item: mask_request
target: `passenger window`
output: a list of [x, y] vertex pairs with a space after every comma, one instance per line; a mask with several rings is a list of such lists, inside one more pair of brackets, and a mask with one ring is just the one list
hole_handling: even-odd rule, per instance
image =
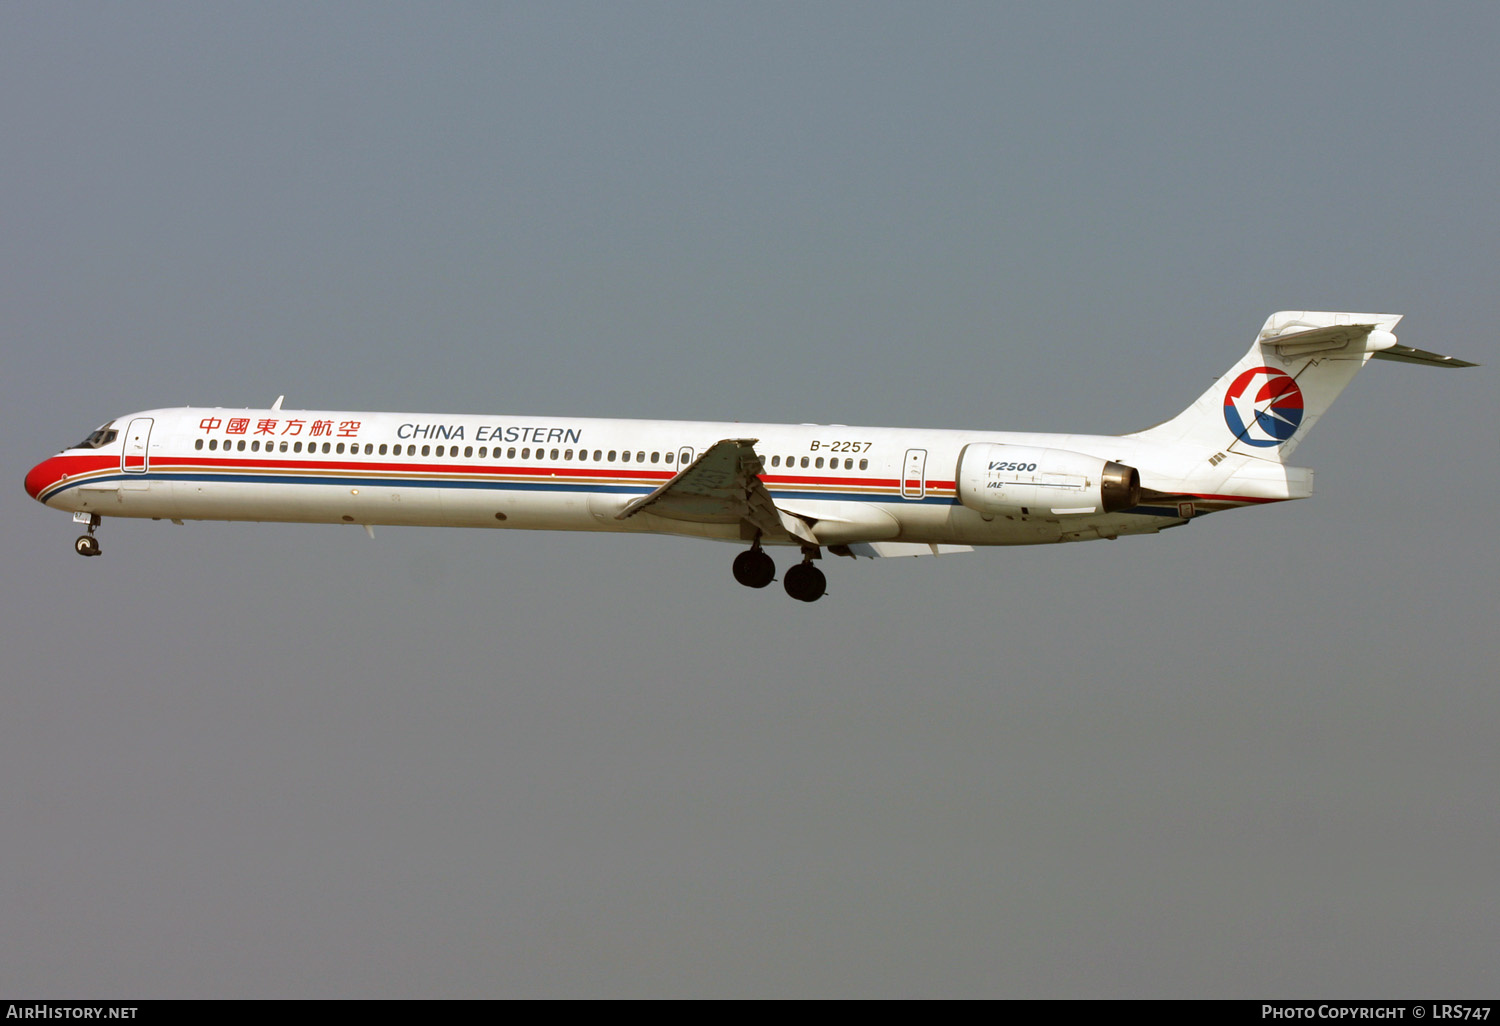
[[521, 450], [521, 459], [529, 459], [531, 454], [531, 450], [527, 447]]
[[674, 461], [674, 453], [668, 452], [665, 456], [665, 462], [671, 465]]
[[597, 462], [601, 461], [602, 455], [602, 450], [595, 450], [593, 454], [593, 460]]
[[201, 437], [195, 440], [195, 449], [202, 450], [204, 445], [204, 441]]
[[800, 464], [801, 468], [807, 468], [809, 465], [809, 457], [803, 456], [805, 457], [801, 457]]
[[487, 447], [481, 446], [478, 451], [478, 457], [481, 459], [486, 458], [487, 454]]
[[507, 459], [514, 459], [516, 456], [516, 450], [513, 446], [507, 450]]
[[774, 455], [771, 460], [771, 467], [779, 467], [780, 465], [781, 457], [778, 455]]
[[660, 461], [660, 452], [651, 452], [651, 462], [654, 464]]
[[555, 449], [551, 449], [551, 460], [556, 461], [559, 456], [559, 450]]
[[252, 452], [258, 452], [260, 448], [260, 440], [253, 440], [250, 447]]
[[284, 453], [288, 451], [288, 442], [284, 440], [280, 442], [280, 451]]
[[421, 455], [425, 457], [429, 455], [431, 450], [429, 445], [424, 444], [421, 448]]
[[824, 457], [818, 457], [815, 461], [815, 468], [819, 469], [823, 468], [824, 464]]
[[611, 449], [608, 454], [608, 462], [617, 462], [617, 451]]
[[246, 442], [242, 439], [238, 441], [238, 442], [236, 447], [238, 451], [244, 451], [246, 447]]
[[861, 459], [859, 463], [859, 468], [862, 470], [868, 470], [868, 459]]
[[473, 456], [473, 446], [466, 446], [464, 450], [464, 457], [469, 458]]
[[566, 449], [563, 457], [565, 461], [571, 461], [573, 457], [573, 449]]
[[[378, 448], [378, 453], [383, 456], [387, 454], [388, 448], [387, 443], [381, 443]], [[369, 451], [367, 446], [367, 452]]]
[[631, 462], [631, 454], [628, 450], [622, 453], [622, 461], [627, 463]]
[[293, 452], [298, 453], [302, 452], [302, 441], [296, 441], [293, 446]]
[[636, 455], [636, 462], [645, 462], [645, 453], [642, 451], [638, 451]]

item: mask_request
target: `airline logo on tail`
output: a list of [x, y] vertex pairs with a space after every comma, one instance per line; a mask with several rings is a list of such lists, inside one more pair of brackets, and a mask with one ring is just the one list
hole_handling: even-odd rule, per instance
[[1300, 425], [1304, 410], [1303, 394], [1294, 380], [1286, 372], [1263, 366], [1249, 369], [1240, 374], [1227, 389], [1224, 399], [1224, 415], [1227, 426], [1236, 439], [1254, 447], [1275, 447], [1289, 440]]

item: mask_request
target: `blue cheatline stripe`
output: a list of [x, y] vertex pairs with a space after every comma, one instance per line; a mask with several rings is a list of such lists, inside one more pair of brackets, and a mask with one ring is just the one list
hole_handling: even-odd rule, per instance
[[[619, 485], [557, 481], [542, 482], [450, 479], [444, 478], [329, 476], [241, 473], [184, 473], [153, 471], [148, 474], [117, 474], [73, 481], [43, 494], [42, 502], [71, 488], [127, 480], [172, 481], [245, 484], [260, 483], [361, 487], [449, 488], [525, 492], [592, 493], [627, 495], [643, 495], [652, 493], [659, 485]], [[853, 493], [770, 489], [774, 498], [935, 505], [959, 505], [955, 497], [930, 496], [920, 499], [906, 499], [894, 493]]]
[[930, 496], [920, 499], [903, 498], [898, 493], [885, 493], [881, 494], [802, 491], [790, 491], [775, 489], [769, 489], [774, 498], [823, 500], [934, 505], [959, 505], [959, 500], [955, 497], [946, 497]]
[[[558, 481], [512, 481], [401, 477], [324, 476], [242, 473], [178, 473], [153, 471], [145, 475], [120, 473], [74, 480], [40, 493], [39, 499], [44, 502], [70, 489], [122, 481], [177, 481], [246, 484], [265, 483], [334, 486], [477, 489], [504, 492], [598, 493], [620, 495], [647, 495], [660, 485], [620, 485]], [[770, 489], [773, 498], [936, 506], [961, 506], [957, 497], [929, 496], [920, 499], [901, 498], [897, 493], [851, 493]], [[1175, 506], [1161, 507], [1143, 505], [1119, 512], [1129, 515], [1184, 519]], [[1194, 516], [1202, 516], [1212, 512], [1197, 504]]]
[[188, 473], [151, 472], [147, 475], [134, 474], [128, 475], [120, 474], [73, 481], [43, 494], [44, 501], [71, 488], [128, 480], [175, 481], [245, 484], [275, 483], [280, 484], [371, 487], [455, 488], [524, 491], [597, 492], [620, 494], [648, 494], [655, 489], [651, 486], [610, 485], [557, 482], [518, 482], [386, 477], [371, 478], [351, 476], [313, 477], [301, 475]]

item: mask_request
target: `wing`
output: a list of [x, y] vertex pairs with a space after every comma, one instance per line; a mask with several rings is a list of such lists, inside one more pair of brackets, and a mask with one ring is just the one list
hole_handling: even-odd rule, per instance
[[746, 520], [768, 540], [819, 544], [805, 521], [778, 508], [760, 478], [764, 463], [753, 447], [758, 439], [724, 439], [709, 447], [692, 463], [651, 493], [629, 503], [615, 517], [622, 521], [645, 512], [669, 519], [701, 523], [736, 523]]

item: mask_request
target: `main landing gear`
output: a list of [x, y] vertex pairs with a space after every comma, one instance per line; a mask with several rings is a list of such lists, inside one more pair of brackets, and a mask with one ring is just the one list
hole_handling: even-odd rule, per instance
[[[819, 551], [815, 548], [804, 548], [804, 562], [789, 569], [784, 576], [783, 585], [788, 595], [802, 602], [814, 602], [826, 593], [826, 576], [811, 562]], [[766, 587], [775, 578], [775, 565], [770, 556], [765, 553], [757, 540], [751, 549], [739, 554], [734, 560], [733, 569], [735, 579], [743, 585], [757, 589]]]
[[74, 519], [87, 525], [87, 533], [78, 537], [75, 541], [75, 551], [79, 554], [87, 557], [98, 556], [101, 550], [99, 542], [95, 535], [96, 530], [102, 522], [102, 518], [97, 514], [77, 514]]
[[736, 580], [743, 585], [758, 589], [766, 587], [774, 579], [775, 571], [774, 561], [763, 551], [758, 542], [751, 549], [741, 553], [734, 559], [733, 572]]
[[822, 571], [810, 562], [810, 557], [804, 562], [789, 569], [784, 578], [784, 589], [790, 597], [804, 602], [814, 602], [826, 593], [826, 578]]

